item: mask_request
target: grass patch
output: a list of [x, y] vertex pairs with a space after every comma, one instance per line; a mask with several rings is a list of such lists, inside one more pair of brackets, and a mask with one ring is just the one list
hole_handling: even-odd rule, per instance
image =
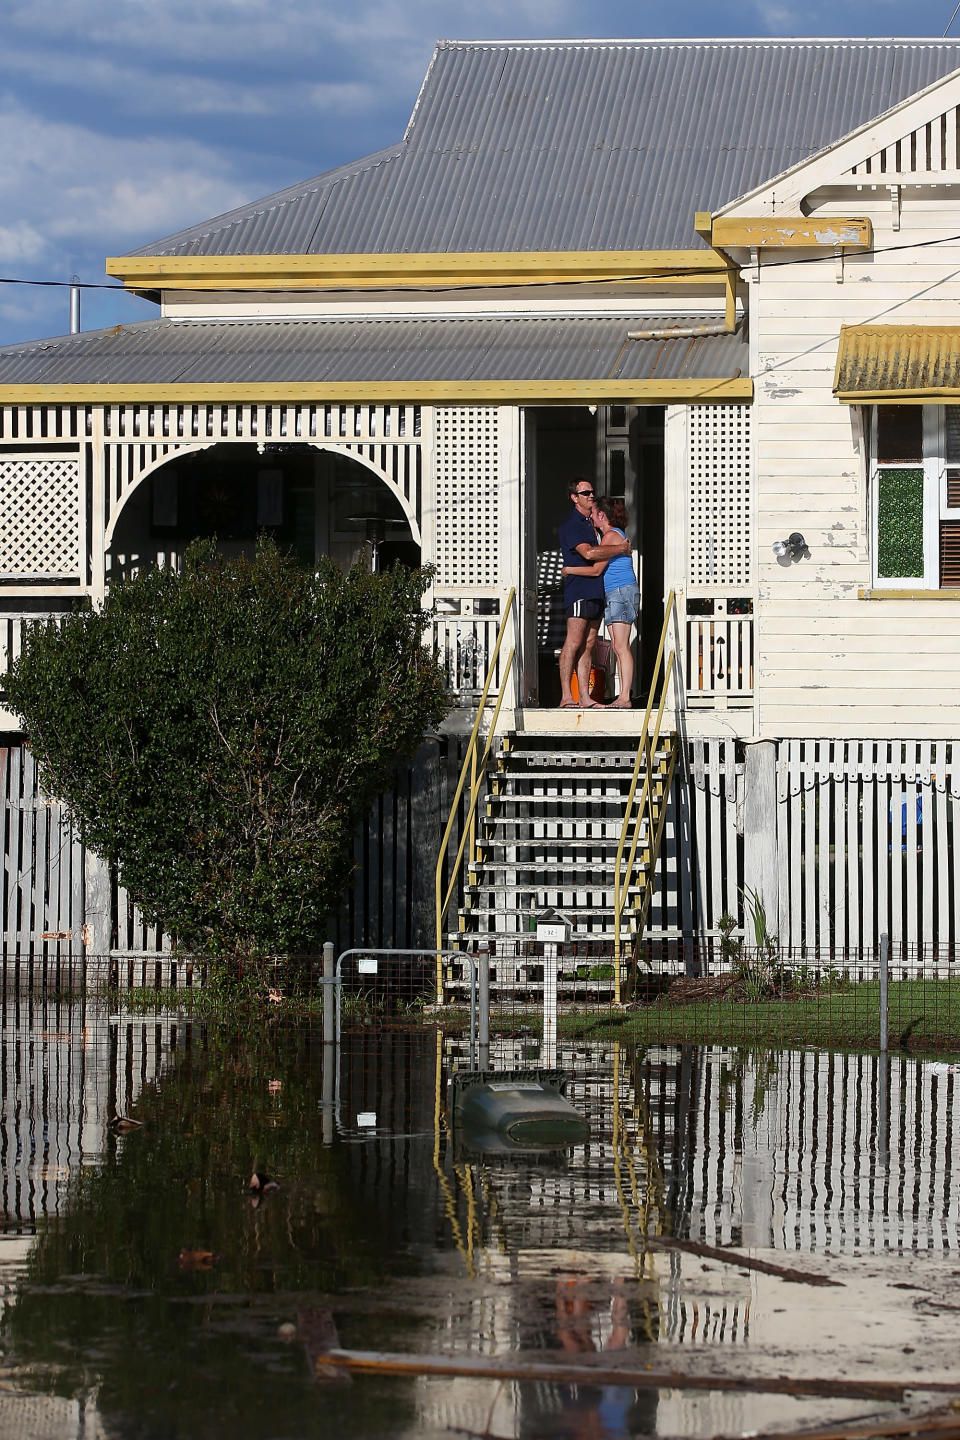
[[[752, 1000], [736, 994], [679, 1003], [666, 993], [650, 1003], [638, 1003], [621, 1008], [602, 1005], [561, 1009], [557, 1030], [564, 1039], [613, 1040], [641, 1045], [655, 1043], [877, 1050], [879, 1046], [879, 982], [837, 983], [793, 994]], [[901, 980], [888, 986], [888, 1049], [930, 1054], [960, 1053], [960, 979], [956, 980]], [[297, 1023], [320, 1021], [323, 1001], [319, 993], [271, 1001], [262, 996], [225, 995], [212, 986], [180, 989], [131, 989], [120, 992], [119, 1005], [127, 1013], [145, 1015], [164, 1011], [220, 1020], [258, 1018]], [[383, 1007], [367, 996], [343, 994], [342, 1017], [345, 1024], [360, 1020], [389, 1025], [439, 1025], [449, 1033], [467, 1032], [470, 1012], [459, 1005], [436, 1009], [421, 1001]], [[491, 1036], [529, 1036], [533, 1044], [542, 1034], [542, 1009], [529, 1003], [505, 1008], [494, 1006], [491, 1016]]]
[[[790, 997], [753, 1000], [733, 996], [686, 1003], [671, 1002], [667, 994], [650, 1004], [631, 1008], [568, 1012], [559, 1019], [559, 1032], [568, 1037], [607, 1038], [638, 1043], [677, 1043], [822, 1047], [836, 1049], [877, 1050], [880, 1038], [878, 982], [864, 982], [820, 989]], [[888, 1048], [931, 1053], [960, 1050], [960, 981], [911, 980], [891, 983], [888, 988]]]

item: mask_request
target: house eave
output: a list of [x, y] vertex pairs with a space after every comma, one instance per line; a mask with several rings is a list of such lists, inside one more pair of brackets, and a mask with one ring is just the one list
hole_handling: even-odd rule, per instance
[[476, 380], [454, 382], [410, 380], [399, 387], [395, 381], [294, 382], [251, 385], [242, 383], [136, 384], [0, 384], [0, 405], [85, 405], [144, 404], [381, 402], [439, 404], [602, 404], [607, 402], [644, 404], [749, 403], [753, 397], [753, 381], [747, 377], [721, 378], [629, 380]]
[[717, 253], [701, 249], [671, 249], [648, 251], [545, 251], [448, 253], [248, 255], [214, 256], [127, 256], [107, 258], [105, 269], [131, 291], [254, 289], [289, 290], [342, 290], [452, 288], [586, 282], [723, 281], [729, 266]]

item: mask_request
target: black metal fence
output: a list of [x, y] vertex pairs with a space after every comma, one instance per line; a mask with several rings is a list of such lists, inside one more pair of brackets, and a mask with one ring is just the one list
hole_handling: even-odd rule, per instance
[[[855, 953], [747, 947], [738, 940], [648, 942], [621, 959], [619, 992], [613, 950], [575, 944], [548, 945], [526, 937], [480, 945], [461, 960], [427, 950], [416, 952], [353, 951], [341, 969], [339, 989], [344, 1023], [373, 1026], [439, 1024], [449, 1033], [469, 1029], [471, 1009], [488, 995], [489, 1034], [525, 1035], [531, 1053], [544, 1033], [544, 1015], [556, 1016], [555, 1033], [562, 1039], [608, 1036], [640, 1043], [710, 1043], [898, 1051], [944, 1055], [960, 1050], [960, 952], [943, 946], [903, 944], [889, 947], [885, 982], [880, 948]], [[87, 956], [51, 960], [16, 951], [0, 960], [4, 990], [116, 992], [121, 1004], [145, 1010], [215, 1009], [238, 1002], [293, 1017], [322, 1013], [325, 962], [322, 954], [217, 961], [197, 956]], [[337, 958], [329, 947], [326, 984], [330, 986]], [[478, 992], [472, 997], [474, 968]]]

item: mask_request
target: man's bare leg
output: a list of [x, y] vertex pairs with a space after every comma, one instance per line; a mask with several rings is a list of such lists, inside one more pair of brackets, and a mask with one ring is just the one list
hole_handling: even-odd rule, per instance
[[[566, 637], [560, 653], [559, 664], [561, 687], [561, 697], [560, 706], [569, 708], [575, 704], [572, 693], [571, 680], [586, 639], [590, 622], [586, 618], [576, 617], [568, 617], [566, 623]], [[593, 631], [594, 642], [596, 637], [596, 627]], [[581, 698], [585, 692], [581, 691]]]
[[577, 673], [579, 697], [579, 705], [583, 708], [604, 708], [590, 698], [589, 691], [590, 672], [593, 665], [594, 649], [600, 622], [598, 618], [587, 622], [587, 629], [584, 641], [584, 647], [577, 663]]

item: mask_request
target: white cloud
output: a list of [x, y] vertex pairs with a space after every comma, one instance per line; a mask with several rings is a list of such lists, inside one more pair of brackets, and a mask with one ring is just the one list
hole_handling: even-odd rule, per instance
[[402, 38], [414, 41], [421, 50], [437, 36], [460, 37], [519, 34], [524, 27], [533, 34], [557, 33], [562, 28], [594, 21], [570, 0], [489, 0], [481, 12], [466, 0], [360, 0], [347, 7], [337, 0], [168, 0], [162, 5], [153, 0], [126, 0], [122, 6], [105, 7], [97, 0], [33, 0], [9, 10], [7, 23], [16, 31], [46, 37], [48, 43], [72, 37], [93, 54], [105, 52], [152, 55], [161, 62], [173, 57], [192, 65], [203, 59], [208, 64], [241, 56], [253, 66], [265, 56], [284, 56], [291, 66], [306, 53], [321, 63], [330, 43], [348, 41], [367, 66], [389, 67], [392, 57], [385, 46]]
[[224, 156], [198, 143], [103, 136], [85, 126], [47, 120], [23, 107], [9, 102], [0, 108], [0, 131], [12, 139], [0, 153], [0, 215], [19, 218], [17, 224], [24, 232], [79, 240], [95, 235], [112, 236], [114, 246], [151, 238], [236, 205], [251, 197], [247, 183], [225, 174]]
[[61, 194], [62, 215], [51, 224], [51, 233], [57, 237], [112, 236], [115, 244], [134, 244], [139, 240], [156, 239], [178, 228], [233, 208], [251, 197], [240, 186], [230, 186], [199, 173], [186, 173], [176, 168], [165, 171], [103, 178], [96, 184], [68, 186]]
[[42, 258], [49, 248], [49, 243], [40, 232], [25, 220], [15, 220], [12, 224], [0, 225], [0, 263], [5, 265], [36, 261]]
[[0, 54], [0, 73], [16, 81], [22, 93], [24, 80], [48, 92], [69, 90], [96, 96], [106, 119], [120, 101], [127, 108], [150, 116], [154, 123], [159, 115], [194, 114], [263, 114], [270, 108], [265, 94], [208, 74], [178, 74], [158, 69], [155, 65], [101, 55], [85, 57], [81, 66], [69, 50], [5, 46]]

